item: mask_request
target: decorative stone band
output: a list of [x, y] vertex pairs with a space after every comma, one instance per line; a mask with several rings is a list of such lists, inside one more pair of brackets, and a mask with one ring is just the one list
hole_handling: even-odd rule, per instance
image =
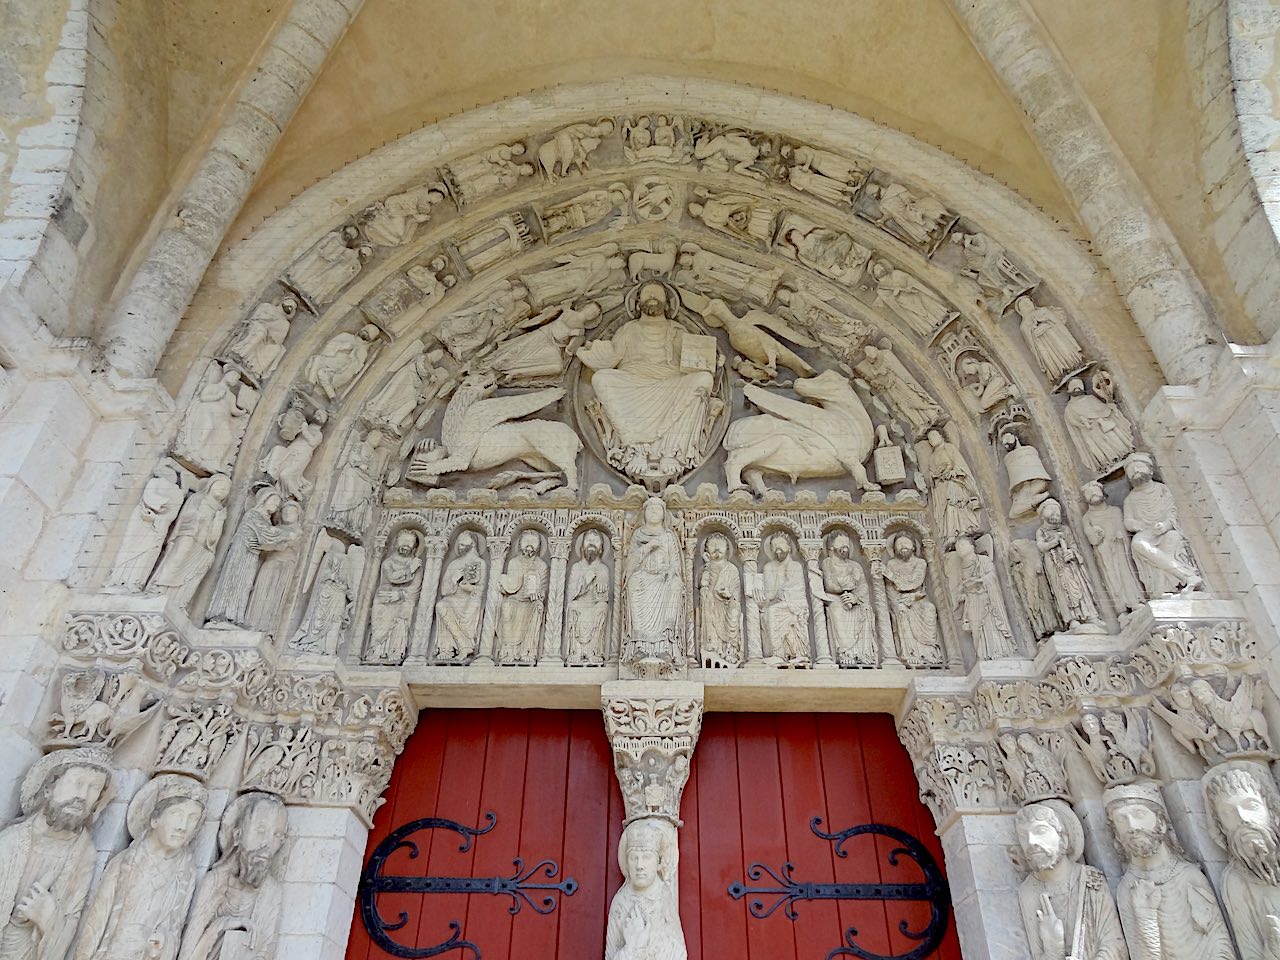
[[1073, 651], [1062, 644], [1023, 677], [1003, 679], [977, 674], [966, 679], [937, 677], [914, 684], [914, 697], [899, 723], [899, 735], [913, 758], [922, 796], [941, 828], [953, 814], [1006, 811], [1036, 800], [1080, 795], [1082, 784], [1069, 784], [1069, 777], [1092, 775], [1102, 788], [1144, 781], [1156, 775], [1156, 753], [1177, 748], [1152, 730], [1161, 723], [1185, 754], [1180, 762], [1216, 764], [1239, 759], [1275, 759], [1264, 710], [1265, 682], [1243, 619], [1213, 622], [1154, 623], [1123, 653]]
[[64, 671], [58, 712], [52, 716], [50, 746], [113, 745], [163, 715], [153, 766], [154, 772], [181, 773], [207, 782], [238, 739], [249, 730], [244, 788], [274, 793], [293, 803], [350, 806], [368, 820], [389, 777], [392, 759], [401, 750], [417, 719], [399, 679], [380, 671], [364, 682], [344, 677], [343, 668], [328, 658], [306, 669], [285, 670], [274, 663], [275, 653], [262, 635], [245, 631], [206, 631], [172, 622], [163, 612], [101, 610], [71, 613], [62, 635]]
[[616, 772], [623, 795], [627, 824], [645, 818], [660, 818], [680, 827], [679, 809], [683, 791], [689, 777], [692, 755], [700, 732], [703, 709], [702, 684], [676, 681], [617, 681], [603, 685], [602, 707], [606, 729], [613, 751]]

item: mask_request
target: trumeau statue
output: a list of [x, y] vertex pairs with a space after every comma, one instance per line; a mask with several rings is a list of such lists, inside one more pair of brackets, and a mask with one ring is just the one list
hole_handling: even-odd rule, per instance
[[1131, 548], [1138, 574], [1149, 597], [1159, 597], [1179, 590], [1192, 591], [1200, 588], [1202, 581], [1193, 563], [1188, 545], [1182, 533], [1175, 502], [1166, 485], [1154, 479], [1154, 459], [1148, 454], [1139, 452], [1129, 456], [1124, 463], [1125, 475], [1132, 489], [1124, 500], [1123, 513], [1125, 527], [1133, 536]]
[[863, 464], [872, 452], [875, 433], [869, 415], [848, 381], [838, 373], [828, 370], [810, 378], [794, 380], [792, 390], [803, 399], [796, 401], [752, 384], [743, 387], [744, 396], [764, 414], [741, 418], [731, 424], [724, 439], [726, 480], [729, 491], [748, 489], [762, 497], [767, 491], [763, 478], [765, 473], [781, 474], [789, 479], [852, 476], [860, 490], [880, 490], [879, 485], [871, 482]]
[[989, 555], [978, 552], [972, 537], [962, 536], [955, 541], [954, 549], [945, 556], [945, 565], [961, 627], [970, 633], [979, 659], [995, 659], [1016, 656], [1019, 651], [1010, 626], [993, 560]]
[[286, 838], [287, 820], [284, 805], [278, 797], [256, 791], [235, 798], [224, 812], [218, 834], [221, 857], [201, 880], [197, 890], [178, 960], [275, 960], [282, 906], [282, 884], [272, 871]]
[[1066, 523], [1058, 500], [1050, 498], [1040, 503], [1037, 512], [1041, 522], [1035, 536], [1035, 542], [1042, 554], [1045, 575], [1056, 609], [1060, 625], [1072, 632], [1098, 633], [1105, 632], [1085, 565], [1073, 535]]
[[[543, 480], [563, 474], [566, 488], [576, 492], [579, 483], [577, 461], [582, 444], [576, 432], [569, 425], [557, 421], [520, 419], [559, 401], [566, 391], [562, 386], [494, 397], [498, 382], [491, 372], [469, 374], [456, 389], [444, 413], [439, 444], [429, 437], [416, 445], [406, 473], [407, 479], [424, 486], [437, 486], [446, 474], [487, 470], [517, 461], [530, 465]], [[493, 488], [529, 477], [528, 472], [509, 471], [489, 482]]]
[[498, 577], [498, 590], [501, 597], [496, 634], [496, 660], [500, 663], [532, 665], [538, 660], [549, 582], [549, 567], [543, 556], [543, 536], [535, 530], [524, 530], [515, 541], [516, 552], [508, 561], [506, 571]]
[[1220, 880], [1220, 890], [1241, 956], [1269, 960], [1280, 960], [1280, 794], [1267, 766], [1247, 761], [1233, 761], [1210, 768], [1202, 779], [1209, 830], [1215, 841], [1229, 853], [1230, 859]]
[[1004, 464], [1007, 472], [1010, 501], [1009, 518], [1015, 520], [1027, 519], [1035, 514], [1037, 506], [1049, 496], [1051, 479], [1036, 448], [1022, 443], [1017, 435], [1011, 432], [1001, 434], [1000, 442], [1005, 451]]
[[943, 411], [928, 395], [892, 351], [890, 342], [886, 339], [864, 346], [864, 358], [854, 369], [876, 390], [880, 392], [899, 415], [906, 420], [913, 432], [918, 435], [943, 418]]
[[942, 650], [939, 642], [936, 606], [928, 599], [925, 589], [927, 566], [925, 559], [916, 555], [916, 543], [908, 534], [899, 534], [889, 540], [890, 557], [872, 562], [874, 567], [878, 564], [889, 587], [889, 604], [900, 658], [910, 667], [936, 667], [942, 665]]
[[1039, 306], [1028, 296], [1019, 296], [1015, 302], [1015, 310], [1022, 319], [1020, 325], [1021, 332], [1033, 356], [1051, 384], [1056, 384], [1066, 375], [1078, 371], [1087, 364], [1079, 344], [1068, 328], [1065, 314], [1060, 308]]
[[402, 662], [408, 650], [410, 625], [417, 602], [416, 582], [422, 565], [423, 542], [420, 534], [413, 530], [404, 529], [396, 533], [390, 551], [381, 564], [379, 580], [370, 616], [369, 638], [363, 659], [364, 663], [396, 665]]
[[1081, 494], [1086, 506], [1081, 522], [1087, 539], [1093, 547], [1096, 559], [1110, 598], [1121, 612], [1131, 612], [1139, 609], [1143, 601], [1143, 593], [1135, 575], [1129, 539], [1121, 509], [1107, 504], [1101, 483], [1087, 482], [1081, 488]]
[[1069, 400], [1063, 412], [1063, 416], [1076, 447], [1089, 470], [1097, 472], [1108, 472], [1134, 450], [1133, 431], [1129, 421], [1112, 400], [1099, 389], [1101, 384], [1109, 382], [1104, 373], [1098, 373], [1093, 377], [1094, 395], [1087, 394], [1081, 378], [1072, 378], [1068, 385]]
[[1128, 866], [1116, 892], [1120, 916], [1131, 960], [1233, 960], [1235, 954], [1217, 898], [1200, 868], [1184, 859], [1158, 787], [1149, 782], [1110, 787], [1103, 795], [1108, 820]]
[[837, 663], [842, 667], [875, 667], [879, 662], [874, 614], [870, 599], [869, 585], [861, 564], [853, 555], [853, 544], [848, 534], [838, 532], [831, 540], [820, 566], [823, 589], [830, 598], [825, 601], [827, 628]]
[[632, 534], [625, 561], [623, 590], [624, 604], [624, 628], [622, 662], [642, 676], [666, 676], [680, 667], [683, 655], [684, 594], [680, 545], [662, 500], [651, 496], [643, 505], [641, 521]]
[[110, 859], [86, 912], [72, 960], [177, 960], [181, 935], [195, 886], [196, 867], [190, 847], [201, 822], [207, 802], [207, 790], [195, 780], [177, 774], [160, 774], [143, 786], [129, 804], [127, 820], [132, 845]]
[[741, 574], [732, 557], [732, 548], [728, 537], [721, 533], [712, 533], [704, 539], [702, 554], [704, 565], [699, 579], [698, 646], [703, 667], [737, 667], [744, 658]]
[[380, 332], [378, 327], [372, 324], [365, 324], [357, 333], [341, 332], [330, 338], [321, 350], [307, 361], [303, 369], [303, 375], [306, 381], [318, 389], [327, 400], [336, 400], [355, 380], [364, 368], [370, 354], [371, 344], [378, 339]]
[[214, 561], [215, 551], [223, 530], [226, 514], [226, 502], [231, 490], [231, 480], [218, 473], [207, 480], [202, 488], [193, 492], [179, 512], [169, 536], [169, 541], [148, 584], [148, 590], [169, 594], [176, 605], [186, 609]]
[[108, 584], [131, 592], [141, 592], [153, 570], [171, 526], [183, 503], [185, 492], [181, 484], [180, 468], [170, 458], [165, 458], [145, 485], [125, 531]]
[[440, 661], [455, 662], [467, 660], [476, 654], [484, 604], [487, 564], [480, 551], [480, 543], [478, 534], [465, 530], [458, 534], [454, 547], [454, 556], [444, 568], [439, 589], [440, 598], [435, 606], [436, 640], [435, 658]]
[[686, 960], [687, 954], [678, 908], [678, 852], [676, 827], [669, 822], [655, 818], [644, 818], [633, 822], [625, 828], [619, 843], [619, 865], [625, 880], [611, 902], [606, 933], [605, 960]]
[[225, 353], [227, 357], [240, 365], [250, 374], [259, 379], [267, 378], [272, 374], [285, 352], [284, 342], [287, 338], [299, 306], [298, 300], [293, 297], [283, 297], [278, 304], [266, 303], [259, 304], [227, 347]]
[[576, 559], [569, 571], [566, 593], [565, 639], [566, 643], [566, 662], [572, 664], [603, 664], [606, 658], [606, 641], [609, 635], [611, 573], [603, 558], [605, 549], [605, 537], [599, 530], [587, 529], [578, 539], [576, 547]]
[[904, 323], [909, 330], [922, 339], [928, 339], [934, 330], [955, 316], [955, 312], [911, 274], [896, 268], [888, 260], [879, 259], [871, 261], [870, 276], [876, 291], [876, 302]]
[[766, 645], [768, 654], [790, 665], [805, 666], [812, 660], [809, 626], [810, 616], [804, 567], [793, 555], [792, 541], [784, 534], [775, 533], [766, 541], [765, 550], [768, 559], [749, 587], [754, 595], [760, 612], [761, 636]]
[[96, 852], [89, 828], [112, 797], [114, 776], [109, 753], [99, 746], [54, 751], [37, 761], [23, 779], [20, 795], [22, 819], [0, 831], [0, 955], [7, 960], [64, 960], [73, 939], [93, 876]]
[[587, 403], [590, 410], [598, 410], [598, 421], [609, 462], [634, 480], [651, 484], [663, 484], [699, 464], [705, 453], [708, 426], [716, 421], [724, 404], [712, 395], [719, 358], [714, 338], [690, 333], [674, 320], [678, 306], [674, 293], [665, 284], [652, 281], [642, 284], [634, 298], [639, 311], [607, 340], [595, 340], [578, 349], [577, 356], [592, 373], [589, 382], [596, 401]]
[[1081, 861], [1085, 838], [1082, 826], [1074, 811], [1063, 801], [1052, 799], [1023, 806], [1015, 816], [1021, 854], [1031, 873], [1019, 885], [1018, 898], [1033, 960], [1129, 960], [1117, 910], [1104, 874]]
[[239, 372], [231, 367], [223, 367], [214, 362], [210, 367], [178, 428], [173, 447], [175, 456], [204, 474], [222, 472], [230, 466], [243, 436], [249, 415], [257, 401], [257, 393], [241, 383]]

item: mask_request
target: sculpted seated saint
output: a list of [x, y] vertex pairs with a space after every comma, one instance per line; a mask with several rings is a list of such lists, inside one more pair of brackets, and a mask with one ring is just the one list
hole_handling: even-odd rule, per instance
[[716, 360], [690, 367], [692, 350], [703, 344], [672, 319], [676, 305], [665, 286], [651, 281], [639, 290], [639, 317], [623, 325], [609, 341], [593, 341], [577, 351], [577, 355], [593, 372], [591, 384], [612, 435], [605, 438], [610, 461], [635, 479], [669, 479], [694, 465], [700, 457], [707, 423], [719, 414], [719, 402], [711, 400]]

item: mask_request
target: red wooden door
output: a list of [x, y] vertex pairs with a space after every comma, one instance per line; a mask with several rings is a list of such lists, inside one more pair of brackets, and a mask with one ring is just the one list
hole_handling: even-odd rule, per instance
[[[886, 956], [905, 952], [916, 944], [897, 932], [900, 919], [919, 927], [928, 913], [924, 904], [880, 901], [801, 902], [794, 923], [780, 910], [764, 920], [749, 917], [746, 901], [731, 899], [727, 889], [756, 861], [778, 870], [787, 860], [795, 864], [795, 880], [822, 882], [917, 882], [920, 872], [905, 861], [895, 870], [885, 859], [894, 843], [868, 836], [851, 840], [844, 859], [809, 829], [816, 815], [831, 832], [869, 821], [899, 827], [920, 839], [940, 863], [942, 855], [927, 812], [917, 798], [912, 768], [887, 716], [818, 714], [746, 715], [707, 715], [682, 808], [680, 888], [681, 915], [691, 960], [823, 960], [853, 926], [860, 946]], [[393, 923], [403, 911], [408, 923], [389, 935], [398, 943], [423, 948], [446, 941], [456, 920], [462, 937], [476, 944], [486, 960], [598, 960], [602, 955], [608, 905], [621, 880], [614, 858], [624, 816], [601, 720], [596, 712], [439, 710], [426, 712], [400, 761], [368, 842], [371, 853], [395, 828], [431, 816], [481, 828], [492, 811], [497, 823], [462, 851], [459, 835], [442, 829], [419, 833], [420, 853], [416, 860], [400, 849], [381, 868], [386, 876], [510, 877], [518, 856], [529, 866], [545, 858], [553, 860], [580, 885], [573, 896], [558, 895], [556, 910], [543, 916], [526, 906], [512, 917], [507, 896], [448, 893], [384, 893], [376, 899], [380, 915]], [[371, 942], [357, 906], [347, 960], [380, 960], [393, 955]], [[960, 960], [953, 930], [934, 957]], [[448, 960], [471, 956], [457, 949], [439, 955]]]

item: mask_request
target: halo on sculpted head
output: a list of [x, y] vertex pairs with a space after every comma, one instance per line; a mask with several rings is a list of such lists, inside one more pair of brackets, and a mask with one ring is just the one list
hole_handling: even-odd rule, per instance
[[657, 286], [664, 288], [666, 296], [664, 314], [668, 320], [675, 320], [678, 314], [681, 300], [677, 290], [666, 278], [656, 277], [644, 280], [631, 286], [624, 298], [624, 304], [628, 316], [636, 316], [640, 315], [641, 294], [646, 287]]
[[267, 802], [279, 805], [283, 816], [284, 810], [283, 803], [277, 795], [263, 791], [253, 791], [235, 797], [228, 805], [222, 817], [218, 832], [218, 850], [224, 854], [234, 845], [234, 834], [244, 816], [258, 803]]
[[144, 785], [135, 795], [129, 804], [126, 820], [130, 836], [135, 839], [140, 839], [150, 830], [152, 818], [157, 807], [162, 801], [177, 797], [193, 801], [205, 807], [208, 801], [208, 792], [204, 786], [189, 777], [177, 774], [160, 774]]
[[20, 804], [23, 815], [28, 816], [35, 812], [48, 779], [56, 772], [68, 767], [85, 766], [101, 770], [106, 774], [107, 782], [92, 814], [96, 816], [113, 797], [115, 790], [115, 777], [110, 751], [101, 747], [80, 747], [82, 748], [57, 750], [42, 757], [31, 767], [24, 778], [20, 793]]

